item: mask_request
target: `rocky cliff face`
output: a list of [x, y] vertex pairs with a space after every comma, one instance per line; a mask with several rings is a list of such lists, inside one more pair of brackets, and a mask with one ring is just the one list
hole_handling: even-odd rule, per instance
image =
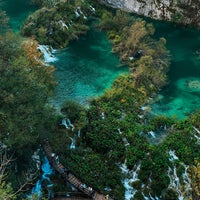
[[101, 2], [116, 8], [119, 8], [127, 10], [131, 12], [137, 13], [137, 14], [146, 16], [151, 17], [155, 19], [159, 19], [171, 21], [178, 23], [189, 24], [200, 27], [200, 0], [98, 0]]

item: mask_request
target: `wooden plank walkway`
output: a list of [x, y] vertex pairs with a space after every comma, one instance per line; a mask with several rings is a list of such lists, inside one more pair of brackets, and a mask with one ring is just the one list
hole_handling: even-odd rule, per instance
[[[87, 186], [72, 173], [67, 167], [62, 165], [61, 163], [56, 160], [55, 155], [55, 154], [49, 144], [48, 141], [44, 141], [43, 146], [43, 148], [48, 159], [51, 164], [58, 173], [62, 175], [62, 177], [70, 183], [77, 189], [87, 195], [90, 199], [95, 200], [114, 200], [113, 198], [109, 197], [106, 198], [105, 195], [98, 192], [93, 189], [89, 186]], [[67, 199], [69, 199], [68, 197]]]

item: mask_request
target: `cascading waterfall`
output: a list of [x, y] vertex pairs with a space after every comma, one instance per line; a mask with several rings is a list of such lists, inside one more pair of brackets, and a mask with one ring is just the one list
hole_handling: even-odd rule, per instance
[[104, 120], [105, 119], [105, 115], [103, 111], [101, 114], [101, 119]]
[[44, 162], [41, 168], [42, 168], [43, 175], [42, 176], [42, 180], [46, 180], [50, 183], [51, 182], [49, 177], [52, 173], [53, 171], [49, 162], [46, 156], [44, 159]]
[[75, 127], [74, 126], [71, 122], [69, 118], [68, 117], [67, 121], [69, 125], [72, 129], [70, 130], [74, 131]]
[[[63, 120], [62, 118], [62, 121], [60, 125], [66, 126], [65, 127], [66, 129], [70, 129], [71, 126], [71, 130], [74, 131], [75, 127], [71, 122], [72, 121], [68, 118], [69, 119], [64, 118]], [[72, 138], [71, 136], [70, 138], [67, 131], [67, 138], [68, 136], [71, 140], [71, 143], [69, 148], [71, 149], [75, 149], [76, 148], [75, 144], [76, 142], [75, 137]], [[81, 134], [80, 129], [79, 128], [77, 135], [79, 138]]]
[[75, 149], [76, 148], [75, 143], [75, 141], [76, 143], [75, 138], [70, 137], [71, 140], [70, 149]]
[[69, 125], [68, 127], [65, 117], [64, 119], [62, 119], [61, 125], [65, 126], [66, 129], [69, 129]]
[[32, 200], [34, 195], [34, 197], [38, 197], [38, 200], [42, 195], [42, 189], [41, 180], [38, 180], [36, 183], [35, 187], [33, 189], [32, 187], [31, 195], [28, 196], [28, 199]]
[[53, 172], [53, 169], [52, 169], [50, 164], [47, 158], [48, 157], [44, 157], [43, 163], [41, 167], [43, 173], [42, 174], [42, 178], [39, 180], [37, 182], [35, 186], [36, 187], [33, 187], [30, 195], [28, 195], [28, 199], [32, 200], [33, 198], [33, 196], [39, 199], [42, 197], [42, 182], [46, 180], [48, 183], [47, 187], [49, 187], [53, 186], [49, 177]]
[[153, 131], [149, 131], [148, 134], [149, 135], [153, 138], [156, 138], [155, 132]]
[[178, 162], [179, 158], [175, 155], [175, 151], [171, 150], [169, 152], [170, 157], [169, 160], [172, 163], [173, 167], [174, 168], [168, 167], [168, 175], [170, 180], [170, 184], [169, 184], [168, 188], [171, 188], [176, 190], [178, 194], [178, 198], [179, 200], [183, 200], [186, 197], [191, 197], [192, 188], [191, 187], [191, 181], [187, 173], [188, 165], [187, 167], [184, 163], [180, 163], [184, 168], [184, 173], [182, 175], [183, 183], [181, 186], [180, 179], [177, 174], [177, 170], [174, 162], [175, 162], [176, 159]]
[[[193, 127], [193, 128], [195, 132], [193, 135], [194, 135], [194, 136], [197, 140], [197, 144], [200, 144], [200, 131], [195, 127]], [[196, 133], [196, 134], [195, 135], [195, 133]]]
[[67, 129], [69, 129], [71, 126], [71, 130], [74, 131], [75, 127], [74, 126], [71, 122], [69, 118], [68, 117], [67, 121], [65, 117], [63, 120], [62, 118], [62, 121], [60, 125], [66, 126], [64, 127]]
[[79, 128], [77, 135], [80, 139], [81, 136], [81, 130]]
[[120, 167], [123, 173], [126, 177], [123, 181], [123, 184], [125, 188], [125, 200], [129, 200], [134, 197], [135, 193], [138, 191], [132, 187], [131, 184], [136, 181], [139, 180], [138, 177], [138, 173], [140, 169], [141, 164], [140, 162], [134, 166], [134, 170], [129, 171], [126, 165], [127, 164], [122, 164]]
[[117, 129], [119, 134], [122, 134], [121, 129], [119, 128]]
[[57, 58], [52, 54], [57, 50], [55, 50], [51, 47], [47, 45], [38, 45], [38, 48], [43, 54], [44, 61], [47, 66], [48, 64], [49, 63], [57, 61]]

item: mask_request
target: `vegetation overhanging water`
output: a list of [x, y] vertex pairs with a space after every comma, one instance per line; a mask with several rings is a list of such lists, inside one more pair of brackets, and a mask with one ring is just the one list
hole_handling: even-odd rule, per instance
[[[90, 126], [93, 130], [92, 132], [88, 131], [87, 133], [88, 135], [88, 139], [91, 139], [91, 142], [93, 146], [95, 143], [95, 139], [98, 138], [98, 134], [94, 134], [97, 127], [97, 133], [102, 133], [101, 134], [101, 140], [105, 140], [106, 143], [110, 139], [106, 136], [111, 136], [109, 144], [109, 148], [108, 146], [102, 146], [107, 150], [108, 149], [109, 151], [111, 144], [112, 146], [113, 139], [116, 143], [118, 137], [120, 138], [118, 144], [118, 145], [113, 145], [117, 148], [119, 148], [115, 146], [117, 146], [122, 143], [120, 139], [121, 139], [121, 136], [119, 136], [124, 130], [125, 134], [124, 133], [125, 137], [124, 136], [123, 141], [126, 145], [130, 145], [128, 142], [132, 142], [130, 147], [127, 152], [123, 151], [127, 153], [129, 152], [131, 156], [127, 156], [128, 159], [127, 166], [134, 169], [133, 164], [135, 159], [138, 163], [138, 159], [142, 160], [141, 155], [142, 155], [146, 157], [148, 163], [148, 160], [149, 160], [150, 164], [152, 164], [153, 168], [150, 167], [150, 169], [144, 170], [145, 165], [143, 163], [140, 171], [144, 172], [142, 174], [140, 172], [139, 177], [142, 182], [140, 183], [148, 182], [148, 184], [152, 181], [151, 178], [156, 178], [153, 181], [155, 185], [155, 180], [160, 180], [157, 176], [155, 177], [157, 165], [154, 166], [155, 162], [157, 163], [160, 168], [158, 169], [162, 169], [163, 165], [161, 167], [159, 164], [161, 159], [162, 160], [163, 159], [165, 164], [164, 169], [166, 170], [169, 165], [167, 167], [166, 163], [168, 162], [166, 160], [169, 156], [169, 161], [171, 161], [174, 165], [174, 160], [178, 160], [180, 158], [181, 162], [183, 160], [182, 156], [181, 147], [182, 143], [180, 141], [180, 144], [174, 143], [170, 140], [170, 135], [169, 137], [165, 144], [167, 144], [168, 145], [164, 146], [161, 147], [165, 149], [162, 153], [157, 149], [153, 147], [150, 148], [150, 146], [146, 147], [144, 146], [144, 150], [142, 146], [140, 146], [138, 150], [137, 147], [138, 143], [135, 143], [135, 139], [138, 139], [141, 135], [138, 134], [141, 127], [143, 127], [146, 125], [142, 126], [142, 122], [140, 127], [135, 127], [139, 124], [132, 124], [135, 120], [131, 120], [131, 125], [129, 124], [127, 119], [125, 115], [128, 113], [126, 109], [125, 113], [124, 110], [119, 110], [115, 109], [113, 113], [113, 110], [111, 115], [113, 118], [112, 114], [113, 114], [120, 118], [116, 119], [117, 120], [112, 122], [114, 122], [111, 128], [109, 123], [109, 126], [103, 126], [102, 130], [100, 125], [98, 131], [98, 126], [94, 125], [96, 124], [91, 124]], [[96, 109], [95, 107], [91, 108], [91, 117], [100, 118], [100, 119], [95, 120], [101, 125], [106, 125], [110, 121], [106, 119], [109, 118], [109, 111], [108, 111], [102, 106], [103, 107], [99, 109], [101, 110]], [[179, 88], [182, 90], [189, 87], [191, 90], [191, 92], [197, 93], [198, 91], [198, 81], [195, 77], [191, 77], [189, 81], [184, 79], [180, 80], [180, 84]], [[170, 185], [173, 178], [172, 170], [176, 172], [176, 165], [173, 166], [174, 169], [170, 168], [168, 168], [168, 175], [170, 179]], [[168, 124], [162, 124], [162, 126], [159, 126], [160, 129], [165, 130], [173, 129], [173, 126], [170, 126], [170, 120]], [[192, 141], [192, 140], [187, 130], [186, 132], [181, 133], [181, 135], [186, 134], [183, 138], [187, 138], [191, 140]], [[198, 152], [194, 152], [189, 150], [187, 151], [184, 150], [184, 155], [189, 151], [191, 156], [192, 155], [197, 156]], [[171, 139], [177, 135], [179, 134], [179, 128], [177, 128], [177, 132], [174, 131], [174, 134], [171, 134]], [[197, 144], [196, 146], [192, 143], [192, 144], [190, 144], [188, 148], [196, 149]], [[101, 146], [95, 144], [95, 148], [102, 150]], [[105, 103], [105, 108], [109, 109], [109, 103]], [[168, 147], [176, 150], [167, 152], [167, 148], [169, 151]], [[121, 103], [125, 103], [126, 99], [121, 98]], [[190, 159], [189, 163], [191, 163], [191, 159], [194, 159], [192, 158], [185, 158], [187, 164], [187, 159]], [[167, 187], [167, 176], [162, 179], [166, 180], [165, 184], [166, 184]], [[129, 131], [132, 125], [133, 125], [132, 132], [131, 134]], [[136, 118], [132, 112], [132, 115], [128, 115], [130, 117]], [[133, 158], [132, 155], [135, 155], [135, 153], [139, 153], [135, 156], [138, 158]], [[158, 186], [154, 188], [154, 191], [159, 190]], [[162, 155], [163, 152], [166, 154], [169, 154], [167, 158], [167, 155], [163, 156]], [[151, 156], [152, 161], [147, 158], [149, 158], [148, 155], [152, 155]], [[150, 175], [146, 174], [145, 172], [149, 172], [150, 170]], [[187, 168], [184, 164], [184, 167], [186, 172]], [[121, 129], [120, 129], [123, 124], [123, 128], [121, 133]], [[108, 135], [107, 133], [107, 129], [110, 130]], [[148, 154], [145, 154], [147, 148]], [[104, 114], [104, 110], [108, 112]], [[118, 133], [120, 134], [116, 134], [116, 131], [120, 132]], [[146, 158], [141, 162], [145, 162]], [[178, 193], [179, 192], [179, 188], [177, 188]], [[77, 153], [78, 152], [73, 152], [73, 154]], [[162, 97], [160, 97], [159, 101], [160, 101]], [[168, 122], [168, 121], [164, 121], [164, 123]], [[147, 127], [151, 129], [151, 126]], [[193, 144], [195, 148], [192, 148]], [[116, 127], [113, 127], [115, 125], [116, 123]], [[102, 137], [103, 135], [107, 137]], [[138, 138], [133, 138], [136, 136]], [[112, 158], [112, 153], [110, 154]], [[125, 79], [124, 79], [125, 82], [127, 80]], [[123, 82], [123, 78], [121, 79]], [[122, 120], [121, 122], [120, 124], [120, 120]], [[104, 143], [100, 144], [104, 145]], [[180, 165], [183, 163], [179, 163]], [[128, 141], [127, 140], [126, 138], [128, 138]], [[95, 102], [92, 103], [95, 104]], [[120, 128], [117, 127], [120, 126]], [[101, 114], [100, 116], [98, 115]], [[198, 128], [197, 131], [198, 133]], [[103, 132], [105, 131], [106, 133]], [[160, 155], [161, 157], [159, 158]], [[139, 168], [141, 167], [136, 167]], [[181, 194], [182, 196], [182, 191]]]
[[[86, 36], [81, 37], [80, 41], [73, 43], [66, 49], [56, 53], [58, 60], [55, 64], [57, 68], [56, 76], [59, 83], [56, 96], [53, 102], [58, 105], [61, 105], [65, 98], [69, 98], [77, 100], [82, 103], [86, 103], [87, 100], [102, 93], [105, 89], [109, 87], [114, 79], [121, 73], [125, 72], [125, 69], [114, 67], [119, 65], [118, 57], [109, 52], [111, 51], [111, 47], [104, 34], [93, 30], [89, 32]], [[157, 101], [151, 105], [152, 109], [152, 114], [159, 115], [173, 116], [179, 119], [183, 119], [191, 113], [199, 108], [198, 104], [200, 96], [199, 94], [200, 90], [200, 61], [197, 57], [196, 53], [199, 49], [200, 45], [200, 37], [199, 31], [189, 28], [185, 28], [168, 23], [151, 20], [150, 21], [156, 28], [155, 38], [165, 37], [167, 40], [167, 48], [170, 50], [172, 57], [170, 68], [168, 75], [169, 83], [160, 93], [156, 99]], [[36, 8], [21, 0], [17, 2], [20, 4], [19, 9], [15, 9], [14, 2], [11, 0], [3, 3], [3, 7], [7, 12], [10, 18], [10, 25], [16, 32], [26, 16]], [[194, 89], [190, 87], [197, 87]]]

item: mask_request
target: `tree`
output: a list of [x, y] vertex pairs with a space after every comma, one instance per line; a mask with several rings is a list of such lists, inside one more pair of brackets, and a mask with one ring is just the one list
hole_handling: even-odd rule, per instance
[[[56, 121], [54, 111], [48, 104], [48, 97], [53, 94], [55, 83], [55, 81], [52, 75], [54, 67], [46, 67], [40, 59], [41, 54], [37, 49], [37, 43], [33, 40], [29, 40], [20, 44], [21, 39], [17, 40], [18, 37], [9, 33], [2, 37], [0, 41], [0, 51], [3, 52], [0, 57], [0, 126], [0, 139], [3, 144], [7, 146], [9, 150], [9, 154], [14, 154], [15, 159], [10, 165], [7, 180], [12, 183], [15, 191], [26, 183], [29, 178], [37, 171], [32, 164], [31, 159], [33, 152], [41, 142], [41, 141], [54, 131]], [[31, 171], [27, 170], [28, 167]]]
[[196, 161], [196, 164], [190, 167], [190, 174], [192, 178], [192, 182], [193, 194], [193, 198], [194, 200], [198, 200], [200, 197], [200, 162]]
[[135, 85], [137, 88], [143, 86], [144, 86], [150, 90], [164, 86], [166, 82], [166, 77], [165, 73], [163, 73], [162, 69], [157, 69], [154, 64], [154, 62], [151, 56], [143, 56], [142, 58], [137, 61], [135, 66], [136, 68], [135, 72], [132, 74], [135, 80]]

